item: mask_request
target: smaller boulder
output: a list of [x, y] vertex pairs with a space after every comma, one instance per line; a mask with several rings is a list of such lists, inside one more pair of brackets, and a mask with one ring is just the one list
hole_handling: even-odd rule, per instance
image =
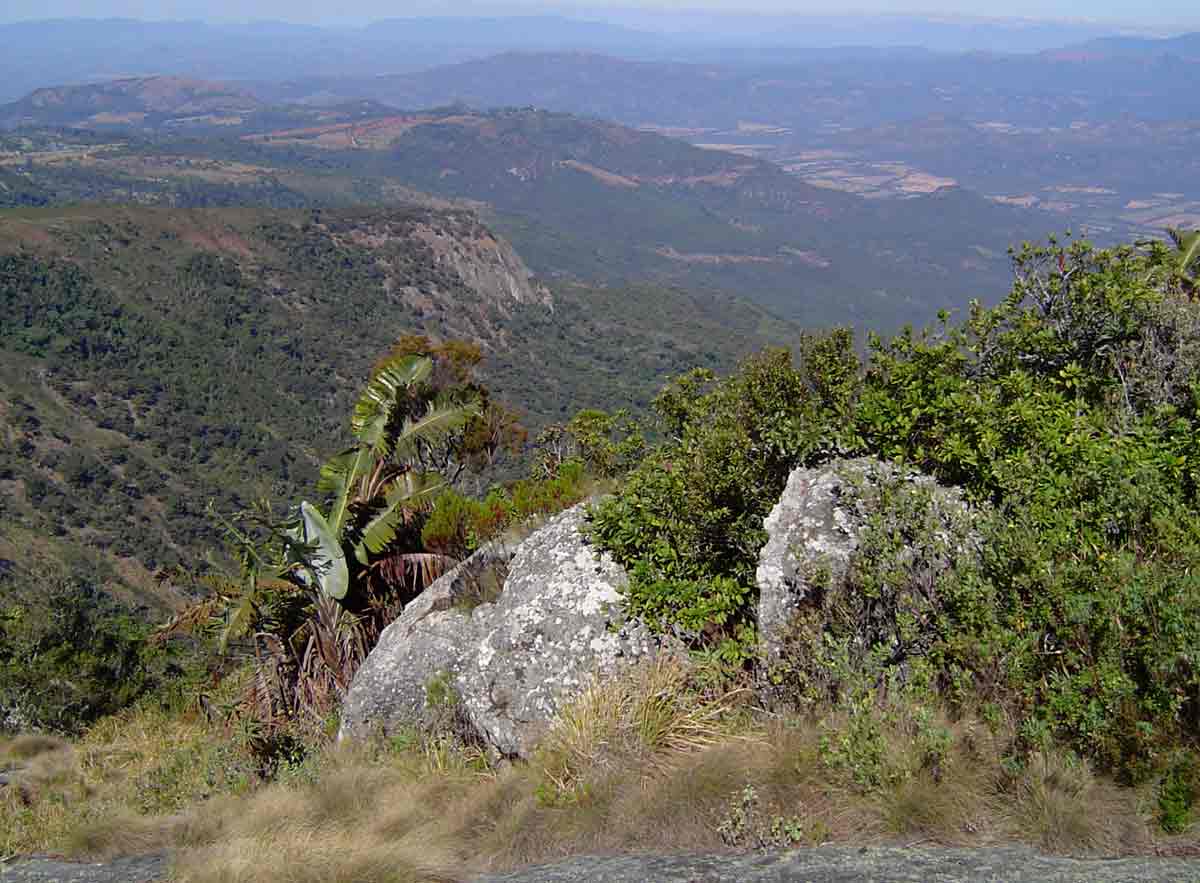
[[[923, 529], [926, 538], [901, 551], [900, 560], [891, 562], [896, 572], [915, 569], [933, 583], [946, 574], [963, 554], [977, 555], [978, 541], [971, 529], [971, 513], [958, 489], [941, 486], [931, 477], [913, 472], [901, 472], [894, 465], [869, 458], [829, 463], [815, 468], [793, 470], [781, 498], [763, 523], [769, 538], [760, 553], [756, 576], [759, 595], [757, 614], [762, 650], [769, 666], [780, 659], [791, 626], [802, 607], [819, 593], [835, 598], [847, 594], [849, 578], [868, 527], [881, 519], [901, 517], [901, 504], [922, 509], [902, 516]], [[853, 636], [860, 649], [868, 649], [878, 636], [867, 634]], [[883, 489], [888, 486], [900, 491], [921, 492], [884, 496]], [[936, 603], [936, 591], [925, 595], [927, 603]], [[902, 606], [908, 598], [884, 598]], [[905, 588], [896, 584], [890, 590], [904, 594]]]

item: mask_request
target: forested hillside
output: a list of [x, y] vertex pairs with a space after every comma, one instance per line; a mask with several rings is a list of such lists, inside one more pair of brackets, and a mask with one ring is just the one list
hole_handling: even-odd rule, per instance
[[[563, 856], [774, 851], [839, 843], [1023, 848], [1078, 857], [1200, 855], [1200, 229], [1176, 164], [1193, 123], [1124, 116], [1145, 82], [1075, 89], [1087, 59], [940, 58], [919, 50], [854, 50], [799, 65], [638, 63], [587, 56], [506, 56], [424, 77], [382, 76], [351, 98], [313, 62], [312, 80], [273, 86], [154, 76], [40, 88], [0, 111], [0, 878], [13, 855], [138, 856], [179, 883], [460, 880]], [[512, 93], [620, 111], [623, 123], [533, 107], [400, 109], [379, 103], [458, 85], [476, 96]], [[1187, 60], [1146, 63], [1146, 46], [1118, 43], [1080, 47], [1148, 75]], [[310, 44], [316, 33], [265, 25], [224, 31], [262, 49], [261, 32]], [[1186, 97], [1185, 78], [1145, 93], [1149, 106]], [[1079, 218], [1100, 219], [1103, 238], [1052, 232]], [[1037, 77], [1061, 63], [1069, 76], [1043, 91]]]
[[603, 289], [561, 285], [555, 293], [530, 278], [520, 258], [469, 214], [422, 208], [330, 211], [191, 210], [97, 207], [0, 213], [0, 418], [1, 558], [13, 589], [34, 574], [83, 576], [140, 603], [171, 606], [172, 593], [153, 579], [154, 571], [175, 566], [202, 567], [206, 553], [219, 544], [207, 503], [226, 513], [262, 496], [290, 499], [313, 484], [318, 463], [342, 445], [349, 401], [374, 361], [405, 333], [478, 341], [485, 349], [484, 378], [497, 396], [521, 408], [532, 428], [588, 405], [644, 407], [661, 375], [696, 364], [720, 367], [767, 341], [784, 339], [787, 326], [747, 306], [657, 288]]

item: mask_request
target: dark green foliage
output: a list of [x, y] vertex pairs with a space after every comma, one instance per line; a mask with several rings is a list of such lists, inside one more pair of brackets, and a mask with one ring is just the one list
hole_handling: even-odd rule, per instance
[[[0, 532], [0, 556], [33, 560], [23, 529], [55, 542], [38, 553], [127, 588], [151, 604], [159, 593], [148, 572], [201, 561], [219, 540], [204, 512], [210, 499], [224, 512], [237, 511], [259, 497], [296, 499], [311, 491], [319, 463], [349, 441], [342, 418], [373, 359], [406, 334], [469, 338], [486, 346], [479, 373], [496, 398], [522, 404], [533, 433], [546, 421], [565, 419], [584, 405], [644, 410], [662, 375], [696, 364], [727, 369], [739, 355], [786, 336], [787, 326], [746, 305], [672, 290], [558, 288], [553, 312], [537, 302], [509, 306], [510, 316], [472, 290], [418, 233], [437, 230], [440, 241], [484, 242], [488, 233], [470, 215], [415, 208], [308, 212], [245, 210], [189, 211], [93, 206], [0, 216], [0, 333], [0, 461], [0, 508], [10, 526]], [[483, 427], [478, 450], [498, 478], [521, 474], [510, 446], [487, 447], [506, 436], [505, 419]], [[146, 568], [114, 567], [118, 555]]]
[[802, 703], [827, 700], [837, 703], [855, 694], [864, 685], [875, 685], [903, 667], [910, 682], [934, 670], [952, 699], [958, 673], [959, 638], [970, 633], [961, 623], [978, 614], [979, 597], [974, 595], [978, 513], [972, 514], [961, 500], [938, 492], [932, 483], [882, 467], [863, 471], [848, 465], [841, 471], [845, 484], [838, 504], [858, 513], [864, 522], [858, 548], [844, 577], [834, 582], [824, 564], [805, 576], [813, 586], [785, 636], [787, 651], [767, 675], [783, 697]]
[[586, 491], [585, 475], [581, 462], [565, 461], [551, 477], [522, 479], [489, 491], [483, 499], [474, 499], [451, 489], [440, 495], [424, 523], [421, 533], [422, 544], [429, 550], [462, 559], [487, 541], [497, 538], [510, 528], [536, 516], [552, 515], [583, 499]]
[[160, 686], [165, 678], [180, 673], [172, 651], [145, 643], [149, 628], [144, 620], [94, 587], [81, 582], [40, 583], [33, 592], [27, 584], [20, 601], [14, 599], [11, 587], [0, 599], [0, 730], [45, 730], [74, 733], [99, 718], [120, 709]]
[[675, 623], [698, 637], [702, 632], [731, 637], [750, 622], [756, 557], [766, 537], [762, 524], [796, 463], [847, 449], [855, 440], [840, 431], [849, 426], [858, 364], [849, 332], [837, 331], [826, 337], [807, 339], [801, 347], [801, 366], [797, 369], [787, 351], [769, 351], [746, 362], [739, 374], [718, 383], [709, 372], [695, 371], [670, 384], [654, 402], [665, 440], [627, 477], [620, 493], [596, 508], [594, 526], [598, 540], [631, 568], [629, 613], [648, 616], [658, 624]]
[[[896, 666], [895, 649], [920, 638], [910, 649], [933, 667], [931, 682], [959, 697], [965, 680], [1021, 718], [1030, 745], [1052, 735], [1137, 779], [1151, 772], [1160, 752], [1189, 736], [1200, 700], [1200, 515], [1200, 308], [1187, 300], [1166, 249], [1095, 251], [1081, 244], [1066, 249], [1028, 248], [1016, 257], [1017, 282], [1009, 299], [995, 309], [974, 308], [964, 323], [873, 342], [864, 370], [858, 372], [848, 345], [829, 340], [810, 347], [798, 368], [781, 355], [758, 357], [715, 387], [694, 375], [667, 389], [657, 404], [667, 438], [632, 474], [624, 489], [595, 512], [595, 536], [634, 573], [628, 594], [631, 611], [696, 632], [699, 618], [710, 617], [703, 634], [728, 635], [729, 624], [752, 622], [753, 572], [765, 515], [792, 467], [846, 454], [871, 454], [918, 468], [963, 489], [982, 511], [975, 520], [983, 552], [977, 565], [938, 581], [928, 632], [906, 635], [915, 613], [895, 590], [909, 579], [890, 552], [918, 549], [931, 532], [914, 507], [893, 508], [863, 547], [852, 598], [818, 612], [816, 630], [836, 642], [850, 620]], [[869, 622], [891, 592], [891, 621]], [[731, 593], [727, 578], [748, 589]]]
[[1158, 793], [1158, 817], [1160, 826], [1166, 833], [1177, 834], [1186, 830], [1191, 820], [1191, 812], [1196, 799], [1197, 776], [1196, 761], [1194, 757], [1188, 756], [1177, 761], [1169, 767], [1159, 784]]

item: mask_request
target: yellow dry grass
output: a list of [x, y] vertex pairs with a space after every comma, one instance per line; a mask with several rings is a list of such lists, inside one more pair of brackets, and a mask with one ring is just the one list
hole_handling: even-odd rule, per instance
[[[452, 881], [478, 873], [584, 853], [771, 847], [829, 842], [977, 845], [1019, 841], [1047, 851], [1071, 854], [1145, 852], [1155, 848], [1146, 792], [1116, 786], [1065, 753], [1033, 752], [1020, 763], [1002, 761], [1012, 746], [1013, 732], [967, 714], [953, 718], [879, 709], [879, 751], [892, 773], [867, 788], [844, 761], [831, 762], [828, 739], [849, 727], [848, 712], [826, 710], [822, 718], [753, 715], [739, 693], [698, 689], [686, 664], [665, 657], [621, 677], [597, 680], [561, 713], [528, 763], [494, 764], [443, 739], [327, 748], [307, 774], [238, 793], [235, 787], [150, 813], [135, 800], [150, 771], [172, 766], [164, 744], [206, 735], [201, 725], [143, 713], [103, 724], [76, 746], [51, 745], [33, 757], [41, 788], [73, 792], [98, 809], [41, 808], [40, 847], [100, 857], [166, 847], [175, 849], [174, 878], [181, 883], [256, 883]], [[945, 732], [945, 749], [933, 763], [914, 726]]]
[[73, 742], [37, 735], [20, 736], [0, 746], [0, 769], [14, 769], [14, 783], [0, 790], [0, 857], [29, 852], [58, 852], [101, 857], [142, 852], [169, 837], [174, 821], [171, 816], [216, 791], [247, 789], [252, 784], [245, 768], [239, 768], [227, 732], [197, 716], [148, 707], [130, 710], [98, 722], [85, 736]]

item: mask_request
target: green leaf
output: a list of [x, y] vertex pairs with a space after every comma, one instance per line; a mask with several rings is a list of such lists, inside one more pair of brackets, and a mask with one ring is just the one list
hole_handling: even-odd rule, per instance
[[433, 369], [432, 359], [417, 355], [406, 355], [389, 358], [377, 367], [366, 388], [355, 405], [351, 420], [351, 429], [355, 436], [378, 456], [386, 455], [391, 450], [386, 430], [400, 394], [409, 388], [428, 379]]
[[255, 595], [257, 594], [253, 578], [250, 582], [250, 589], [243, 594], [237, 605], [227, 615], [226, 624], [220, 635], [219, 644], [219, 653], [224, 654], [227, 650], [230, 642], [242, 636], [249, 628], [253, 621], [256, 608]]
[[1171, 230], [1171, 236], [1176, 245], [1178, 254], [1177, 269], [1181, 272], [1187, 272], [1189, 268], [1200, 256], [1200, 230], [1195, 230], [1187, 233], [1177, 230]]
[[360, 542], [356, 547], [356, 556], [360, 563], [366, 564], [366, 553], [379, 554], [395, 539], [397, 530], [417, 504], [431, 499], [446, 486], [440, 476], [413, 472], [407, 472], [397, 478], [385, 496], [387, 506], [369, 520], [364, 528]]
[[311, 567], [323, 593], [336, 600], [341, 600], [346, 596], [349, 585], [349, 574], [343, 550], [337, 536], [320, 512], [307, 501], [301, 503], [301, 512], [303, 520], [303, 542], [317, 545], [317, 550], [311, 558]]
[[336, 536], [341, 535], [355, 483], [374, 468], [376, 459], [371, 449], [365, 445], [341, 453], [332, 458], [321, 467], [318, 489], [335, 496], [328, 521], [330, 531]]
[[394, 438], [393, 448], [396, 459], [403, 460], [416, 455], [420, 444], [434, 444], [452, 434], [482, 412], [478, 398], [463, 402], [457, 402], [445, 394], [438, 396], [429, 406], [424, 414], [416, 420], [408, 419]]

